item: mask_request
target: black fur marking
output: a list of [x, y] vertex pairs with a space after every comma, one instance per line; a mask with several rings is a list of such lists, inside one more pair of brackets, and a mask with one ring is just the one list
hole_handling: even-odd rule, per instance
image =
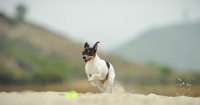
[[108, 68], [109, 71], [110, 66], [109, 62], [105, 61]]
[[84, 46], [84, 48], [90, 47], [88, 46], [90, 45], [86, 42]]
[[95, 56], [96, 54], [95, 50], [92, 49], [94, 48], [87, 47], [89, 48], [85, 48], [83, 52], [85, 52], [83, 53], [89, 56]]

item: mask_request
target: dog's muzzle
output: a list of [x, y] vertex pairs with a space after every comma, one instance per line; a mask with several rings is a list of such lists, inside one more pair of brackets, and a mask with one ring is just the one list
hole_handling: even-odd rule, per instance
[[85, 56], [83, 56], [83, 59], [86, 64], [91, 58], [87, 59], [87, 57]]

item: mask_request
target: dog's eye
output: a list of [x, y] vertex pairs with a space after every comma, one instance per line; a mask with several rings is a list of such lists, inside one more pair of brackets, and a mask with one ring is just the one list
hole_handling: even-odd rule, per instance
[[86, 50], [86, 54], [89, 55], [90, 53], [89, 49], [87, 52]]
[[87, 52], [88, 55], [92, 56], [94, 54], [91, 52]]

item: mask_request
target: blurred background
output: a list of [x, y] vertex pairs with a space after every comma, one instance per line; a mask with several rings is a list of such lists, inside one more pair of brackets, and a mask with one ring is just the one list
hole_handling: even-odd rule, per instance
[[115, 85], [115, 89], [119, 84], [124, 88], [126, 92], [133, 93], [147, 94], [151, 93], [170, 96], [179, 96], [183, 95], [190, 96], [200, 96], [200, 11], [200, 1], [196, 0], [165, 0], [161, 1], [157, 0], [146, 1], [136, 0], [62, 0], [0, 0], [0, 91], [22, 91], [26, 90], [41, 91], [64, 91], [75, 90], [79, 92], [100, 92], [96, 87], [92, 87], [88, 81], [85, 72], [85, 64], [82, 59], [81, 51], [83, 50], [83, 44], [87, 41], [92, 47], [96, 41], [100, 41], [98, 50], [98, 54], [101, 58], [111, 62], [115, 69], [116, 74]]

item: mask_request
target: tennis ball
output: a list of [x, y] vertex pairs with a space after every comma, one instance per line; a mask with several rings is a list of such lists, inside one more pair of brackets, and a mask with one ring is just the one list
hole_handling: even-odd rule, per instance
[[72, 90], [66, 93], [66, 98], [70, 99], [74, 99], [78, 98], [78, 93], [76, 91]]

